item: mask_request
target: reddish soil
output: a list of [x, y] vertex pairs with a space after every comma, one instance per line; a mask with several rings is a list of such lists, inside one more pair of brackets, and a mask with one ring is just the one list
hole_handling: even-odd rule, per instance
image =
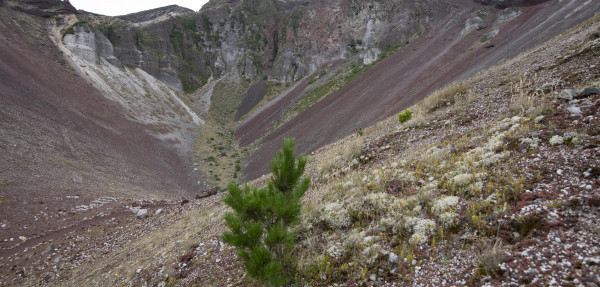
[[[536, 5], [522, 8], [524, 13], [503, 26], [496, 38], [481, 44], [481, 37], [494, 29], [494, 21], [501, 10], [488, 6], [479, 6], [493, 13], [479, 31], [475, 31], [465, 36], [460, 35], [467, 19], [471, 17], [476, 4], [457, 0], [451, 0], [457, 7], [438, 27], [429, 27], [428, 32], [393, 55], [385, 59], [355, 80], [265, 136], [259, 149], [248, 158], [244, 171], [246, 179], [254, 179], [268, 172], [268, 162], [280, 147], [283, 138], [295, 137], [298, 152], [307, 153], [397, 113], [414, 104], [436, 89], [455, 81], [464, 79], [488, 67], [542, 43], [592, 16], [600, 10], [600, 1], [550, 1]], [[241, 144], [245, 145], [263, 136], [264, 126], [273, 121], [272, 114], [266, 113], [251, 117], [253, 123], [245, 122], [239, 126], [245, 130], [252, 131], [256, 134], [242, 133], [236, 134]], [[581, 9], [577, 8], [587, 2], [586, 6]], [[486, 48], [491, 43], [495, 46]], [[269, 107], [275, 110], [279, 107]]]
[[121, 106], [107, 99], [89, 83], [76, 74], [48, 37], [44, 20], [0, 7], [0, 152], [1, 156], [0, 165], [0, 255], [26, 241], [45, 236], [65, 227], [75, 226], [88, 219], [118, 211], [129, 198], [179, 198], [185, 195], [195, 194], [196, 180], [190, 176], [191, 164], [166, 142], [162, 142], [149, 133], [161, 127], [143, 125], [131, 120]]

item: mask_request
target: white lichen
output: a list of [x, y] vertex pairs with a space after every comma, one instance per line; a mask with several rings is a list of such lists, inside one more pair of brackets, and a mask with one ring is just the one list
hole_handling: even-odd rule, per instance
[[515, 116], [510, 119], [510, 123], [513, 125], [517, 124], [524, 118], [519, 116]]
[[535, 138], [524, 138], [520, 139], [520, 143], [529, 147], [530, 148], [537, 148], [539, 145], [539, 138], [533, 137]]
[[503, 141], [506, 135], [503, 131], [502, 133], [498, 133], [491, 137], [490, 138], [484, 147], [486, 150], [490, 151], [495, 150], [503, 146], [504, 145]]
[[473, 179], [473, 175], [471, 174], [464, 173], [462, 174], [461, 174], [454, 176], [452, 180], [455, 185], [458, 186], [464, 187], [469, 185]]
[[564, 138], [562, 136], [556, 135], [552, 137], [549, 142], [552, 145], [558, 145], [563, 144], [564, 140]]
[[441, 214], [438, 218], [440, 224], [442, 228], [447, 229], [453, 227], [458, 223], [457, 214], [452, 210], [451, 210]]
[[347, 209], [345, 209], [343, 205], [337, 202], [327, 204], [321, 213], [321, 220], [328, 224], [330, 228], [334, 229], [340, 229], [348, 227], [351, 225], [351, 218], [349, 213]]
[[439, 199], [433, 204], [432, 211], [434, 215], [439, 216], [450, 208], [456, 206], [459, 202], [459, 197], [455, 196], [445, 196]]
[[327, 250], [327, 254], [331, 257], [335, 259], [338, 259], [344, 256], [345, 252], [344, 248], [338, 244], [335, 244], [331, 246]]
[[478, 163], [479, 166], [484, 166], [488, 167], [496, 165], [499, 162], [503, 159], [508, 157], [511, 153], [507, 151], [504, 151], [500, 153], [495, 153], [491, 152], [486, 154]]
[[409, 240], [409, 243], [419, 245], [427, 242], [430, 236], [435, 229], [436, 225], [435, 221], [430, 219], [426, 219], [411, 217], [406, 220], [405, 224], [405, 228], [413, 232], [412, 236]]
[[378, 211], [383, 212], [387, 211], [388, 210], [390, 205], [393, 201], [392, 200], [392, 196], [386, 193], [373, 193], [366, 195], [364, 198], [365, 203], [367, 204]]

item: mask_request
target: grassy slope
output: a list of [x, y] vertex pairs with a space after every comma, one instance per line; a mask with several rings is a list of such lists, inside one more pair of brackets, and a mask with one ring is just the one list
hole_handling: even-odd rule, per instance
[[[434, 93], [414, 107], [413, 119], [401, 125], [393, 117], [365, 130], [360, 140], [354, 135], [318, 150], [312, 157], [306, 173], [314, 180], [305, 200], [304, 220], [298, 230], [301, 239], [296, 252], [300, 282], [323, 286], [333, 282], [359, 282], [374, 274], [383, 280], [400, 284], [438, 284], [442, 280], [480, 285], [485, 279], [497, 285], [512, 279], [524, 284], [535, 279], [547, 284], [552, 280], [585, 280], [584, 275], [599, 271], [596, 262], [599, 257], [598, 229], [590, 218], [598, 203], [596, 172], [600, 159], [594, 147], [599, 145], [597, 96], [582, 109], [587, 118], [576, 123], [568, 115], [565, 103], [555, 97], [561, 89], [600, 85], [598, 69], [600, 15], [542, 46], [492, 68], [470, 79]], [[95, 262], [83, 262], [69, 271], [77, 277], [69, 280], [109, 283], [122, 282], [225, 285], [225, 283], [250, 285], [231, 249], [219, 245], [217, 237], [222, 230], [223, 206], [215, 196], [165, 215], [151, 217], [146, 224], [156, 224], [152, 231], [110, 250]], [[549, 252], [568, 264], [542, 266], [549, 259], [539, 260], [522, 255], [523, 248], [529, 248], [531, 254]], [[363, 143], [361, 163], [353, 165], [344, 144], [351, 140]], [[570, 255], [562, 258], [565, 244], [584, 244], [588, 248], [568, 251]], [[397, 265], [388, 261], [390, 251], [401, 258]], [[555, 146], [549, 142], [560, 135], [565, 141]], [[585, 178], [581, 173], [589, 168], [594, 178]], [[543, 268], [548, 270], [543, 276], [535, 277]], [[566, 192], [568, 197], [560, 197], [556, 190]], [[536, 268], [534, 273], [523, 274], [529, 268]], [[138, 253], [140, 245], [150, 249]], [[569, 177], [559, 177], [559, 169]], [[260, 178], [255, 184], [265, 183]]]
[[216, 84], [211, 100], [211, 106], [209, 110], [209, 117], [206, 124], [202, 129], [203, 136], [196, 141], [196, 152], [201, 161], [199, 164], [198, 169], [206, 175], [207, 181], [219, 188], [224, 188], [228, 182], [237, 180], [240, 169], [239, 165], [244, 155], [244, 151], [237, 146], [233, 138], [234, 124], [233, 117], [249, 84], [249, 81], [238, 82], [229, 79], [225, 79]]

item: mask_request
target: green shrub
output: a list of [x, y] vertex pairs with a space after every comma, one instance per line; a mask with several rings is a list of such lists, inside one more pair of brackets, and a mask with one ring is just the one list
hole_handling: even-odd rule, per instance
[[399, 122], [402, 123], [406, 122], [406, 121], [410, 120], [411, 116], [412, 115], [410, 110], [409, 109], [405, 109], [403, 112], [398, 115]]
[[68, 34], [75, 34], [74, 27], [78, 26], [79, 25], [87, 24], [88, 22], [84, 20], [79, 20], [65, 30], [62, 34], [62, 38], [63, 38]]
[[225, 215], [226, 224], [231, 230], [222, 234], [222, 238], [225, 242], [235, 247], [238, 255], [243, 261], [249, 275], [254, 278], [271, 285], [282, 285], [287, 283], [294, 268], [290, 253], [296, 241], [296, 236], [289, 228], [298, 222], [302, 205], [300, 199], [309, 187], [310, 179], [306, 178], [301, 179], [307, 160], [306, 156], [300, 156], [296, 164], [294, 152], [294, 139], [284, 139], [283, 148], [270, 163], [272, 177], [266, 187], [251, 189], [246, 183], [242, 190], [234, 181], [228, 184], [228, 193], [223, 201], [234, 210]]

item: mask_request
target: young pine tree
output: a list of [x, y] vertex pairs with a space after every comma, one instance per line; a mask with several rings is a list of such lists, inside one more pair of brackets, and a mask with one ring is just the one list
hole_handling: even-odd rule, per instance
[[306, 178], [301, 179], [307, 160], [305, 156], [299, 156], [296, 163], [294, 139], [284, 139], [282, 148], [270, 163], [272, 177], [266, 187], [251, 190], [246, 183], [242, 189], [234, 182], [229, 183], [228, 192], [223, 201], [234, 210], [225, 215], [226, 224], [231, 230], [222, 234], [222, 238], [225, 242], [235, 247], [238, 255], [243, 261], [250, 276], [271, 285], [283, 285], [289, 281], [289, 271], [294, 267], [290, 259], [290, 252], [296, 241], [296, 235], [289, 228], [299, 221], [301, 209], [301, 198], [309, 187], [310, 179]]

